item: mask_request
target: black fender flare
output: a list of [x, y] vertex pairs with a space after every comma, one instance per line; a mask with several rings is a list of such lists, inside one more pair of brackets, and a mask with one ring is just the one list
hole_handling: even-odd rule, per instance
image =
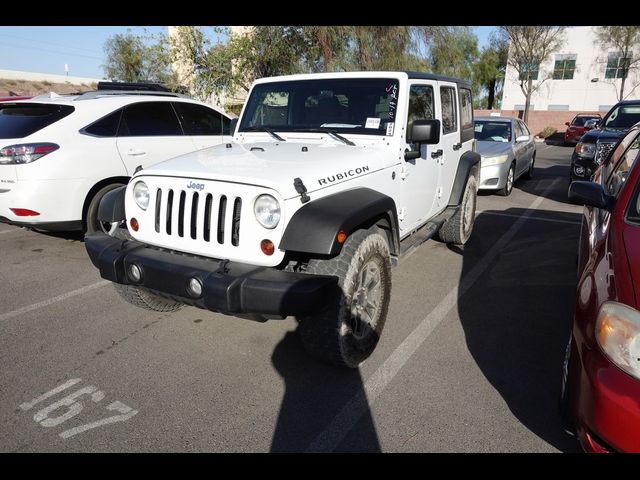
[[392, 255], [397, 255], [399, 251], [399, 232], [396, 205], [392, 198], [374, 190], [362, 187], [329, 195], [308, 203], [294, 213], [285, 230], [279, 246], [280, 250], [312, 254], [334, 256], [341, 252], [342, 245], [337, 240], [337, 233], [342, 230], [348, 235], [360, 228], [367, 228], [373, 225], [380, 225], [390, 233], [389, 246]]
[[449, 199], [448, 206], [457, 206], [461, 203], [469, 176], [476, 166], [477, 173], [479, 176], [479, 171], [481, 156], [477, 152], [471, 151], [467, 151], [461, 156]]
[[125, 210], [125, 199], [126, 185], [108, 191], [102, 198], [98, 207], [98, 212], [97, 217], [100, 221], [109, 222], [118, 222], [126, 219]]

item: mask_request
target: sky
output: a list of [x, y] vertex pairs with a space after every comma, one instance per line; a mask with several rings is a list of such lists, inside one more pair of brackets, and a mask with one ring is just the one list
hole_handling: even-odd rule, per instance
[[[128, 30], [137, 35], [165, 33], [167, 27], [155, 26], [144, 27], [110, 26], [66, 26], [60, 27], [48, 26], [14, 26], [12, 27], [0, 27], [0, 69], [16, 70], [41, 73], [65, 75], [65, 63], [68, 68], [68, 75], [98, 79], [105, 75], [101, 66], [104, 62], [103, 44], [113, 34], [125, 34]], [[488, 26], [474, 27], [481, 48], [487, 43], [489, 34], [496, 27]], [[213, 39], [214, 35], [212, 31], [207, 35]]]

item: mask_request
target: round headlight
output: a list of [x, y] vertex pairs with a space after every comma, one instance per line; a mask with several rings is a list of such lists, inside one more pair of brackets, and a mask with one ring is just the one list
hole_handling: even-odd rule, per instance
[[261, 225], [266, 228], [271, 229], [275, 228], [278, 224], [281, 216], [280, 206], [277, 200], [273, 196], [266, 194], [262, 194], [256, 200], [254, 206], [254, 213], [256, 218]]
[[134, 185], [133, 192], [134, 199], [136, 203], [142, 210], [146, 210], [149, 204], [150, 199], [149, 190], [146, 184], [142, 181], [139, 181]]

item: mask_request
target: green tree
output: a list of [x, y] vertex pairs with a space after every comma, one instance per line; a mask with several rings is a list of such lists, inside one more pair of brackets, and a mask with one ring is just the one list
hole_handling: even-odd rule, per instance
[[528, 122], [528, 113], [532, 94], [538, 90], [544, 82], [551, 77], [550, 72], [540, 71], [541, 65], [550, 58], [551, 54], [561, 46], [564, 39], [565, 28], [561, 26], [499, 26], [501, 35], [509, 42], [509, 49], [508, 64], [514, 68], [519, 78], [520, 87], [525, 97], [524, 123]]
[[409, 53], [415, 46], [412, 28], [407, 26], [357, 26], [352, 29], [351, 54], [351, 69], [358, 70], [403, 70], [415, 64], [414, 60]]
[[469, 26], [424, 26], [418, 28], [427, 47], [427, 52], [428, 63], [432, 72], [444, 75], [470, 80], [473, 75], [473, 66], [478, 58], [478, 39]]
[[508, 56], [508, 44], [503, 37], [492, 33], [489, 38], [490, 44], [483, 49], [478, 60], [473, 66], [473, 76], [475, 83], [482, 86], [487, 92], [486, 103], [481, 103], [489, 109], [493, 108], [495, 101], [496, 95], [501, 89], [504, 79]]
[[[622, 71], [618, 75], [614, 75], [614, 78], [621, 78], [620, 89], [618, 95], [619, 102], [624, 99], [625, 86], [629, 72], [638, 70], [640, 59], [640, 26], [602, 26], [596, 28], [596, 35], [599, 42], [606, 48], [614, 49], [622, 58], [620, 65]], [[631, 93], [636, 88], [637, 84], [632, 87]]]
[[154, 43], [149, 43], [150, 38], [134, 35], [129, 31], [125, 34], [116, 34], [108, 38], [103, 46], [106, 56], [106, 63], [102, 65], [106, 77], [115, 80], [131, 82], [151, 81], [165, 83], [170, 83], [173, 79], [170, 67], [170, 59], [168, 49], [164, 38], [160, 38]]

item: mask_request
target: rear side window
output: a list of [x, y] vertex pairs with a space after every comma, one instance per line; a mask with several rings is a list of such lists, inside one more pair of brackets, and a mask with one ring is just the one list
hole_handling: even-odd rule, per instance
[[181, 120], [184, 131], [186, 135], [211, 136], [218, 136], [223, 134], [223, 118], [222, 114], [212, 109], [205, 106], [194, 104], [176, 102], [173, 104]]
[[144, 102], [127, 106], [124, 110], [118, 132], [118, 136], [174, 136], [183, 135], [180, 125], [172, 107], [169, 102]]
[[122, 112], [122, 108], [91, 124], [82, 130], [82, 133], [84, 133], [100, 137], [115, 137], [117, 133]]
[[461, 121], [462, 129], [471, 128], [473, 125], [473, 112], [472, 97], [470, 89], [460, 88]]
[[56, 122], [72, 113], [75, 110], [73, 106], [63, 105], [32, 104], [10, 104], [4, 105], [0, 104], [0, 138], [4, 139], [13, 138], [21, 138], [32, 134]]
[[445, 134], [457, 131], [457, 118], [456, 111], [457, 113], [455, 94], [455, 89], [450, 87], [440, 87], [441, 97], [442, 119], [443, 133]]

